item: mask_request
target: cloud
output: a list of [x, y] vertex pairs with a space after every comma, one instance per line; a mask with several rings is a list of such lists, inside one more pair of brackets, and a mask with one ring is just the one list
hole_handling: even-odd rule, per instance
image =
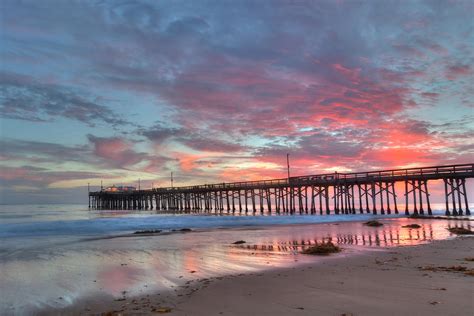
[[26, 160], [32, 163], [52, 163], [61, 164], [67, 162], [76, 162], [91, 163], [89, 156], [90, 152], [86, 146], [68, 146], [59, 144], [44, 142], [19, 140], [17, 139], [8, 139], [4, 138], [0, 140], [0, 152], [4, 160]]
[[129, 123], [122, 119], [115, 113], [107, 107], [82, 96], [68, 88], [53, 84], [39, 83], [31, 77], [27, 76], [10, 73], [0, 73], [0, 115], [4, 118], [24, 120], [35, 122], [45, 122], [50, 121], [55, 118], [62, 117], [82, 122], [90, 126], [94, 126], [98, 122], [102, 122], [110, 125], [116, 127], [122, 126]]
[[466, 76], [471, 75], [472, 78], [473, 73], [470, 65], [452, 65], [447, 67], [446, 72], [446, 76], [449, 80], [453, 80], [461, 76]]
[[4, 181], [14, 181], [18, 185], [26, 185], [39, 188], [41, 187], [57, 181], [80, 179], [88, 179], [102, 176], [102, 173], [92, 172], [66, 171], [51, 171], [45, 168], [27, 166], [15, 167], [6, 167], [2, 166], [1, 168], [0, 179]]
[[137, 130], [138, 134], [144, 136], [154, 144], [159, 146], [166, 141], [172, 141], [184, 145], [193, 150], [208, 152], [236, 152], [245, 150], [245, 147], [234, 141], [233, 142], [222, 139], [217, 134], [210, 131], [205, 132], [199, 129], [183, 127], [175, 128], [177, 127], [165, 127], [161, 122], [149, 128], [141, 128]]
[[123, 168], [131, 167], [147, 159], [148, 155], [145, 153], [136, 152], [133, 148], [133, 144], [123, 139], [116, 137], [111, 138], [99, 137], [88, 135], [88, 139], [93, 147], [93, 154], [94, 154], [112, 167]]
[[[82, 188], [78, 188], [77, 185], [72, 188], [64, 188], [52, 187], [51, 185], [58, 182], [73, 180], [81, 182], [81, 178], [85, 182], [90, 179], [107, 179], [110, 175], [97, 172], [61, 171], [52, 171], [46, 168], [26, 166], [12, 167], [0, 166], [0, 204], [19, 204], [42, 203], [49, 204], [62, 203], [66, 204], [75, 203], [79, 203], [83, 204], [87, 202], [87, 183], [84, 183]], [[98, 187], [92, 187], [93, 190]]]
[[183, 130], [179, 128], [175, 128], [165, 127], [161, 124], [156, 124], [151, 127], [147, 128], [141, 128], [136, 132], [140, 135], [144, 136], [148, 139], [156, 144], [160, 144], [168, 139], [182, 134]]
[[[98, 137], [89, 134], [87, 137], [92, 147], [92, 153], [99, 158], [98, 163], [106, 166], [110, 168], [115, 168], [129, 170], [137, 170], [137, 168], [142, 168], [148, 172], [152, 172], [163, 166], [167, 161], [174, 160], [161, 155], [153, 155], [143, 152], [136, 151], [134, 148], [134, 144], [129, 140], [118, 137]], [[137, 167], [140, 163], [142, 167]]]

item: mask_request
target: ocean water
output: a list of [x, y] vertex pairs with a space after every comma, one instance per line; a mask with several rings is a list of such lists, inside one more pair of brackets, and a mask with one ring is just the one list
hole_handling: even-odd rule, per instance
[[[146, 229], [214, 228], [231, 227], [278, 225], [287, 224], [304, 224], [341, 221], [365, 220], [374, 217], [370, 214], [340, 215], [323, 216], [317, 215], [260, 215], [252, 216], [210, 215], [161, 214], [156, 211], [144, 211], [90, 210], [81, 205], [18, 205], [10, 206], [0, 206], [0, 237], [13, 237], [18, 238], [39, 236], [100, 236], [131, 232]], [[380, 218], [386, 217], [381, 214]]]
[[[453, 225], [467, 226], [466, 222], [421, 220], [422, 228], [416, 230], [402, 229], [401, 225], [414, 221], [399, 215], [384, 216], [362, 215], [307, 215], [235, 216], [158, 214], [154, 211], [95, 211], [81, 205], [28, 205], [14, 206], [2, 205], [0, 211], [0, 315], [27, 315], [46, 308], [60, 309], [87, 297], [120, 297], [125, 290], [128, 296], [173, 289], [192, 279], [221, 275], [265, 270], [271, 268], [286, 267], [322, 259], [301, 255], [300, 251], [310, 245], [328, 239], [343, 246], [345, 250], [341, 255], [346, 256], [362, 251], [373, 251], [382, 247], [413, 245], [452, 237], [445, 227]], [[366, 227], [360, 222], [375, 218], [383, 220], [384, 226], [378, 228]], [[160, 234], [149, 236], [133, 235], [138, 230], [163, 230]], [[246, 240], [244, 245], [234, 245], [235, 240]], [[192, 228], [191, 232], [179, 232], [183, 228]], [[443, 214], [443, 210], [439, 208], [436, 213]]]

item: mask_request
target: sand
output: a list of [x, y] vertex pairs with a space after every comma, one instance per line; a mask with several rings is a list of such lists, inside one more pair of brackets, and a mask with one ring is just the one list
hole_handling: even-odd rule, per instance
[[300, 265], [294, 268], [280, 268], [261, 273], [245, 274], [198, 280], [170, 293], [158, 293], [117, 301], [105, 298], [80, 302], [62, 311], [45, 311], [45, 313], [76, 314], [143, 315], [163, 313], [167, 315], [403, 315], [471, 315], [474, 308], [474, 277], [460, 272], [434, 270], [429, 267], [440, 267], [461, 266], [474, 270], [474, 262], [463, 259], [474, 257], [474, 237], [458, 237], [450, 240], [435, 241], [430, 244], [374, 250], [348, 256], [343, 253], [329, 256], [325, 260], [312, 264]]
[[244, 276], [237, 278], [230, 278], [211, 284], [206, 288], [197, 292], [189, 298], [178, 303], [174, 309], [176, 315], [352, 315], [471, 315], [474, 310], [474, 277], [468, 276], [461, 272], [437, 272], [421, 270], [417, 267], [462, 265], [474, 269], [474, 263], [462, 259], [474, 255], [474, 238], [456, 238], [455, 240], [437, 241], [427, 245], [394, 249], [386, 252], [373, 252], [354, 257], [329, 260], [322, 264], [266, 273], [255, 276]]

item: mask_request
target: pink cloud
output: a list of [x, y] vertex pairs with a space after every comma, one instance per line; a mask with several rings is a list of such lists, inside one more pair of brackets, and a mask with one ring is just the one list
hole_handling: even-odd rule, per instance
[[451, 65], [453, 66], [448, 66], [446, 70], [446, 77], [450, 80], [454, 80], [459, 77], [462, 76], [467, 76], [472, 74], [472, 71], [470, 65]]
[[147, 154], [143, 153], [137, 152], [133, 149], [133, 144], [126, 140], [114, 137], [115, 138], [108, 138], [96, 137], [92, 135], [88, 135], [89, 140], [93, 146], [93, 152], [96, 156], [101, 158], [107, 163], [114, 167], [121, 168], [126, 168], [131, 167], [136, 164], [149, 158]]

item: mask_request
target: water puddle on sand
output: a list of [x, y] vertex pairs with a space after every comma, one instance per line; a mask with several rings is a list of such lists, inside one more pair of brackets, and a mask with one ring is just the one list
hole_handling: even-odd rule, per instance
[[[379, 221], [385, 224], [380, 227], [367, 227], [361, 222], [327, 223], [322, 224], [275, 226], [268, 227], [220, 229], [148, 236], [139, 236], [92, 240], [73, 243], [37, 250], [35, 255], [23, 256], [19, 254], [0, 259], [0, 314], [26, 314], [45, 307], [62, 308], [82, 298], [96, 295], [116, 297], [139, 295], [152, 292], [173, 290], [191, 280], [234, 274], [256, 272], [278, 267], [290, 267], [298, 264], [325, 260], [325, 258], [299, 254], [301, 250], [314, 244], [329, 240], [343, 248], [342, 257], [355, 252], [382, 247], [410, 246], [448, 238], [452, 235], [445, 228], [457, 226], [468, 228], [472, 225], [469, 221], [419, 220], [397, 218]], [[401, 226], [416, 223], [422, 226], [417, 229], [405, 228]], [[232, 243], [243, 239], [245, 243], [237, 245]]]

